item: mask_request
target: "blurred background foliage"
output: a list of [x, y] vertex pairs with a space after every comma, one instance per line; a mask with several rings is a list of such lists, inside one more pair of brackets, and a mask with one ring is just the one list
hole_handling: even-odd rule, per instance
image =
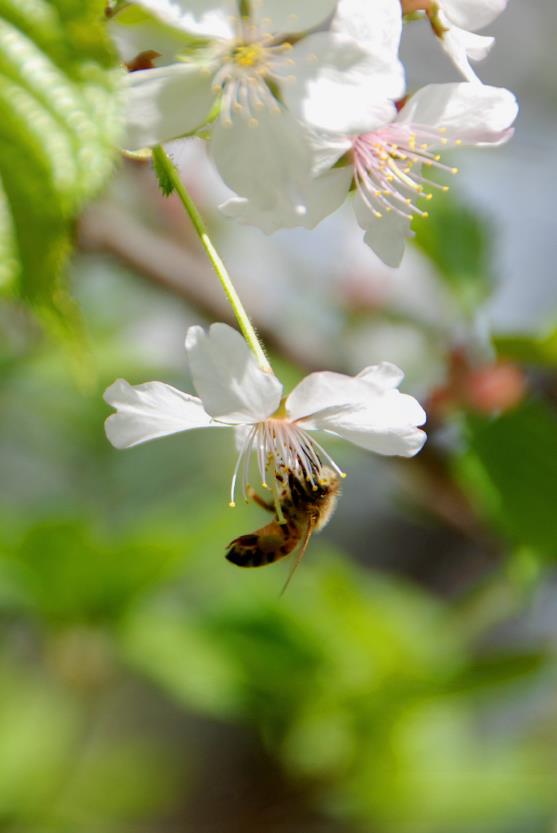
[[[555, 829], [557, 759], [555, 558], [557, 554], [557, 309], [555, 288], [543, 276], [555, 242], [548, 234], [541, 253], [528, 234], [512, 236], [503, 195], [509, 170], [535, 180], [545, 134], [529, 120], [476, 189], [467, 172], [482, 164], [479, 154], [464, 160], [461, 182], [435, 205], [398, 273], [384, 268], [364, 246], [344, 211], [312, 233], [294, 231], [270, 237], [223, 222], [214, 209], [223, 193], [197, 142], [171, 149], [207, 217], [287, 388], [311, 368], [331, 367], [350, 372], [387, 357], [408, 370], [406, 387], [427, 404], [429, 443], [415, 461], [382, 460], [339, 445], [333, 452], [349, 473], [335, 518], [311, 548], [287, 595], [278, 599], [286, 565], [244, 573], [222, 558], [228, 540], [265, 522], [255, 506], [227, 508], [227, 490], [235, 455], [229, 436], [176, 436], [119, 454], [103, 435], [103, 390], [119, 374], [134, 383], [156, 378], [188, 388], [182, 339], [188, 324], [229, 317], [178, 204], [159, 195], [149, 165], [129, 161], [119, 166], [108, 190], [74, 224], [78, 211], [116, 167], [112, 145], [118, 132], [114, 61], [97, 21], [100, 3], [0, 0], [0, 104], [1, 173], [4, 193], [0, 239], [6, 300], [0, 309], [0, 628], [0, 830], [14, 833], [150, 831], [218, 833], [544, 833]], [[553, 53], [537, 64], [511, 52], [525, 30], [524, 11], [511, 3], [486, 79], [516, 87], [540, 123], [557, 121], [545, 91]], [[62, 265], [74, 240], [70, 282], [83, 319], [79, 348]], [[549, 0], [526, 21], [542, 41]], [[26, 56], [32, 53], [53, 83], [31, 77]], [[531, 264], [521, 283], [515, 280], [514, 264]], [[417, 23], [414, 60], [423, 48]], [[540, 200], [551, 189], [538, 177]], [[65, 104], [76, 114], [69, 130]], [[524, 186], [513, 179], [517, 201]]]

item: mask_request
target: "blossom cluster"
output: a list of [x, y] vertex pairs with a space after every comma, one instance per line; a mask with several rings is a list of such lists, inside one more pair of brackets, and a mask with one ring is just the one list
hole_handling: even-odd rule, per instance
[[[233, 194], [221, 207], [225, 215], [268, 232], [296, 226], [312, 228], [350, 198], [367, 243], [389, 266], [399, 265], [414, 217], [425, 217], [435, 189], [447, 190], [446, 184], [425, 176], [436, 169], [451, 174], [458, 170], [442, 159], [443, 151], [463, 145], [498, 145], [510, 138], [518, 106], [510, 91], [482, 84], [471, 64], [485, 57], [494, 39], [477, 33], [503, 10], [508, 0], [139, 0], [117, 7], [109, 25], [129, 72], [127, 79], [127, 149], [135, 150], [194, 135], [206, 137], [216, 168]], [[408, 94], [400, 51], [404, 21], [423, 16], [464, 81], [433, 84]]]
[[[457, 171], [442, 155], [461, 145], [498, 145], [510, 138], [518, 106], [508, 90], [482, 84], [469, 63], [485, 57], [494, 39], [475, 33], [502, 12], [507, 0], [140, 0], [115, 3], [109, 24], [129, 72], [127, 79], [127, 149], [154, 148], [155, 159], [170, 162], [160, 144], [193, 136], [205, 138], [216, 167], [232, 194], [221, 207], [224, 214], [270, 233], [283, 227], [313, 227], [350, 198], [366, 242], [388, 265], [399, 265], [414, 217], [424, 217], [434, 189], [447, 190], [443, 175]], [[230, 502], [234, 505], [237, 491], [249, 498], [251, 462], [255, 457], [262, 485], [273, 490], [277, 518], [286, 530], [278, 484], [293, 481], [304, 485], [306, 528], [301, 554], [316, 523], [311, 499], [331, 472], [337, 481], [344, 474], [314, 436], [319, 431], [379, 454], [412, 457], [424, 446], [426, 413], [413, 397], [398, 390], [404, 373], [390, 362], [369, 365], [354, 377], [326, 371], [309, 374], [286, 397], [238, 300], [232, 304], [245, 338], [226, 324], [190, 328], [186, 337], [186, 353], [197, 397], [158, 381], [133, 386], [121, 378], [108, 388], [104, 398], [116, 410], [106, 421], [107, 438], [120, 449], [170, 434], [204, 428], [230, 428], [234, 433], [239, 454], [232, 479]], [[404, 20], [424, 17], [464, 81], [431, 84], [408, 95], [400, 50]], [[222, 282], [223, 263], [204, 245]], [[184, 197], [182, 201], [203, 241], [198, 219]], [[250, 564], [268, 563], [269, 557], [250, 560]], [[441, 181], [427, 175], [441, 171]]]

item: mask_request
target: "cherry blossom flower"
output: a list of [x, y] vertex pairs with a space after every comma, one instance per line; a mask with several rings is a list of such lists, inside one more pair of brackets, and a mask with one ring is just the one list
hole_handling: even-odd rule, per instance
[[313, 432], [320, 431], [340, 437], [356, 445], [383, 455], [413, 456], [420, 450], [427, 437], [419, 428], [426, 420], [424, 411], [414, 398], [397, 390], [404, 374], [396, 366], [386, 362], [365, 368], [355, 377], [333, 372], [315, 372], [306, 377], [284, 398], [282, 385], [273, 373], [262, 371], [242, 335], [226, 324], [216, 323], [206, 332], [199, 326], [190, 327], [186, 337], [186, 350], [191, 373], [198, 396], [193, 396], [159, 381], [133, 386], [120, 378], [105, 391], [104, 399], [117, 410], [106, 421], [106, 435], [115, 448], [127, 448], [163, 436], [199, 428], [230, 428], [235, 431], [239, 453], [232, 480], [231, 501], [233, 505], [238, 481], [246, 498], [251, 457], [255, 454], [262, 483], [266, 486], [268, 474], [274, 489], [276, 474], [284, 468], [316, 485], [324, 465], [331, 466], [341, 475], [340, 469], [314, 437]]
[[[369, 118], [379, 99], [400, 94], [404, 74], [397, 56], [384, 47], [385, 31], [401, 27], [400, 0], [373, 0], [376, 28], [360, 43], [349, 30], [345, 8], [354, 13], [370, 4], [366, 0], [252, 0], [248, 18], [239, 13], [240, 4], [230, 0], [139, 0], [115, 15], [111, 28], [124, 60], [130, 63], [140, 54], [159, 55], [154, 66], [128, 74], [127, 148], [151, 146], [192, 133], [205, 125], [211, 134], [211, 151], [220, 174], [229, 187], [243, 198], [254, 200], [265, 210], [287, 202], [302, 216], [306, 211], [304, 188], [310, 177], [311, 154], [300, 118], [305, 113], [316, 119], [334, 111], [339, 129], [344, 129], [352, 109]], [[306, 33], [324, 23], [334, 13], [328, 30]]]
[[[455, 173], [458, 169], [444, 163], [439, 152], [461, 146], [497, 146], [510, 138], [518, 109], [515, 97], [508, 90], [467, 82], [448, 84], [433, 84], [425, 87], [408, 99], [399, 112], [391, 102], [389, 119], [384, 123], [370, 122], [368, 129], [352, 134], [335, 134], [322, 131], [313, 133], [315, 179], [313, 192], [308, 192], [309, 210], [304, 218], [297, 217], [290, 206], [283, 204], [280, 211], [263, 211], [245, 199], [233, 198], [222, 206], [222, 210], [243, 222], [257, 225], [268, 233], [280, 228], [304, 224], [310, 228], [322, 219], [324, 210], [333, 211], [343, 203], [353, 182], [355, 186], [354, 209], [358, 223], [365, 231], [365, 241], [387, 265], [398, 266], [403, 256], [405, 239], [412, 236], [410, 224], [415, 216], [426, 217], [428, 212], [421, 207], [420, 199], [431, 200], [435, 189], [447, 190], [448, 186], [429, 181], [423, 174], [434, 169]], [[320, 193], [326, 190], [328, 198], [320, 200]]]

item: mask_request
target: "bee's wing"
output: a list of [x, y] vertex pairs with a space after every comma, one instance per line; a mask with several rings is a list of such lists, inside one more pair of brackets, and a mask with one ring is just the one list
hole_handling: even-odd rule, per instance
[[280, 593], [280, 597], [284, 594], [291, 581], [294, 574], [301, 562], [303, 558], [312, 535], [315, 530], [316, 523], [314, 517], [308, 518], [306, 527], [303, 536], [293, 560], [286, 580]]

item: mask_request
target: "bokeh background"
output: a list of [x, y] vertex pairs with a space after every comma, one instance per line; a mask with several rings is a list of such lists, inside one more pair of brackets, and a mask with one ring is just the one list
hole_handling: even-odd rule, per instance
[[[551, 833], [557, 829], [557, 412], [557, 298], [553, 152], [557, 121], [555, 32], [557, 16], [554, 0], [514, 1], [491, 29], [498, 43], [480, 70], [484, 81], [509, 87], [520, 96], [521, 114], [514, 140], [502, 149], [458, 154], [461, 174], [435, 202], [398, 272], [385, 268], [364, 245], [347, 206], [313, 232], [295, 231], [271, 236], [221, 220], [216, 207], [225, 194], [198, 139], [170, 149], [208, 222], [287, 388], [314, 368], [352, 372], [386, 358], [407, 370], [406, 388], [427, 406], [429, 443], [414, 461], [384, 460], [334, 442], [328, 447], [348, 474], [335, 517], [312, 545], [286, 596], [278, 598], [288, 565], [243, 572], [223, 559], [227, 541], [266, 522], [254, 505], [229, 510], [226, 498], [235, 454], [227, 432], [176, 436], [125, 452], [116, 452], [104, 438], [102, 390], [118, 375], [136, 383], [156, 378], [191, 390], [182, 346], [189, 324], [231, 319], [178, 202], [160, 196], [148, 163], [123, 161], [103, 195], [80, 218], [71, 282], [85, 321], [88, 345], [78, 351], [45, 334], [23, 307], [5, 303], [0, 309], [0, 628], [0, 830], [10, 833], [222, 833]], [[454, 75], [424, 23], [407, 26], [404, 49], [411, 87]]]

